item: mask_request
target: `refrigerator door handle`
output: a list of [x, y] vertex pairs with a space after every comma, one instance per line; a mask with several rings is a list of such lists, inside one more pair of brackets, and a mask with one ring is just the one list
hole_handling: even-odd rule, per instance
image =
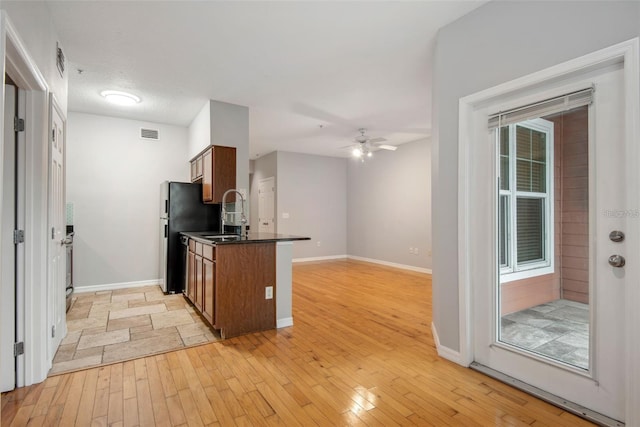
[[164, 237], [167, 238], [168, 236], [168, 224], [165, 224], [164, 227]]
[[168, 199], [165, 199], [165, 208], [164, 210], [165, 214], [168, 214]]

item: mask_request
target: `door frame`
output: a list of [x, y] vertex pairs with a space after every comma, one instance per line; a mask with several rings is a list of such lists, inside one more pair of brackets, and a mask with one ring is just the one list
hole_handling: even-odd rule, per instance
[[[486, 139], [488, 114], [494, 112], [487, 109], [498, 104], [507, 104], [513, 98], [539, 97], [540, 92], [561, 85], [566, 87], [567, 79], [580, 76], [616, 63], [621, 63], [624, 75], [625, 141], [625, 154], [628, 165], [637, 165], [640, 160], [640, 149], [637, 143], [640, 137], [640, 77], [640, 38], [635, 38], [460, 99], [459, 106], [458, 177], [458, 237], [459, 241], [458, 266], [459, 281], [458, 286], [460, 351], [455, 360], [466, 367], [474, 361], [474, 349], [473, 306], [471, 298], [475, 282], [488, 281], [495, 283], [495, 271], [492, 252], [486, 250], [486, 242], [493, 238], [492, 227], [479, 227], [474, 222], [491, 208], [485, 201], [495, 190], [493, 170], [487, 162], [492, 156], [481, 155], [478, 138]], [[640, 286], [632, 285], [640, 282], [640, 260], [637, 256], [640, 252], [640, 221], [628, 221], [627, 257], [629, 261], [625, 267], [625, 272], [628, 282], [625, 293], [626, 325], [640, 325], [640, 312], [633, 309], [640, 304]], [[640, 367], [634, 361], [640, 360], [640, 340], [634, 330], [626, 328], [624, 335], [626, 343], [625, 367], [628, 378], [640, 378]], [[640, 425], [640, 408], [634, 402], [640, 401], [640, 385], [629, 380], [626, 385], [625, 418], [627, 425]], [[628, 186], [626, 197], [628, 206], [638, 207], [640, 200], [639, 187]], [[627, 182], [640, 183], [640, 174], [637, 167], [627, 167]]]
[[[25, 229], [24, 256], [24, 284], [18, 291], [16, 298], [16, 320], [18, 340], [25, 342], [25, 354], [16, 359], [16, 382], [19, 387], [41, 382], [46, 378], [51, 362], [46, 356], [47, 344], [47, 320], [48, 312], [46, 294], [43, 287], [47, 280], [47, 229], [48, 165], [48, 98], [49, 88], [43, 75], [39, 70], [21, 38], [4, 10], [0, 10], [0, 60], [0, 71], [2, 75], [9, 74], [18, 86], [25, 91], [26, 112], [25, 117], [24, 225]], [[4, 130], [5, 122], [0, 114], [0, 134]], [[0, 86], [0, 97], [4, 98], [4, 85]], [[0, 176], [0, 188], [4, 185]]]

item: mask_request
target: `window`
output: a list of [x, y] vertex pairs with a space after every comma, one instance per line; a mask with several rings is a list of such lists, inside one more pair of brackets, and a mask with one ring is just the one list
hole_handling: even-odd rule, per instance
[[499, 260], [504, 282], [553, 272], [553, 220], [551, 211], [553, 192], [553, 122], [538, 118], [500, 127], [497, 133], [499, 152], [499, 189], [498, 208]]

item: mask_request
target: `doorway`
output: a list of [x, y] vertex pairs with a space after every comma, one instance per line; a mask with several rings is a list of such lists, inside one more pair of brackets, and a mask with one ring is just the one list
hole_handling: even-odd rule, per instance
[[[549, 400], [604, 424], [637, 423], [640, 419], [636, 386], [628, 379], [637, 377], [638, 338], [628, 326], [637, 321], [634, 307], [640, 302], [640, 292], [633, 285], [638, 282], [637, 258], [640, 229], [637, 219], [637, 161], [639, 157], [637, 116], [640, 102], [638, 78], [638, 38], [467, 97], [460, 100], [460, 189], [459, 224], [460, 254], [461, 358], [467, 363], [499, 373], [506, 381], [520, 382], [524, 388], [547, 394]], [[617, 240], [617, 232], [624, 233], [628, 238]]]
[[265, 179], [260, 180], [258, 190], [259, 195], [258, 208], [259, 226], [258, 231], [265, 233], [275, 233], [275, 177], [270, 177]]

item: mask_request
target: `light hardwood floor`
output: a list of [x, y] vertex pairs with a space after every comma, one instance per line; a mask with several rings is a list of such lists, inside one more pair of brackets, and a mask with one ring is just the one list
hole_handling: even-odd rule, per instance
[[496, 425], [571, 426], [591, 424], [557, 408], [471, 370], [460, 367], [437, 356], [431, 332], [431, 281], [428, 275], [352, 261], [339, 261], [294, 265], [293, 327], [249, 335], [122, 363], [51, 377], [42, 383], [2, 395], [1, 426], [22, 425], [133, 426], [137, 425], [302, 426], [366, 425], [371, 426], [413, 425], [428, 426], [454, 425], [487, 426]]

